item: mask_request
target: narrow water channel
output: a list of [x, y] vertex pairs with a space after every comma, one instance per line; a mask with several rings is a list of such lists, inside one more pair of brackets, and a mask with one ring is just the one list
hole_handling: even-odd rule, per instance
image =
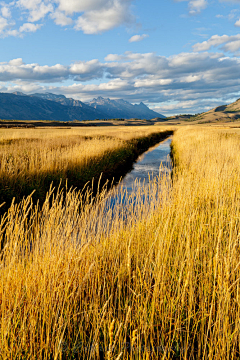
[[110, 195], [106, 204], [106, 209], [111, 209], [114, 217], [114, 212], [117, 212], [117, 207], [126, 208], [130, 206], [132, 208], [136, 206], [140, 203], [143, 204], [152, 200], [153, 193], [152, 188], [155, 183], [154, 197], [156, 198], [161, 188], [161, 179], [170, 178], [172, 167], [170, 156], [172, 137], [171, 137], [149, 149], [138, 158], [132, 169], [120, 182], [113, 190]]
[[88, 225], [92, 233], [98, 234], [98, 230], [103, 231], [108, 235], [111, 231], [112, 227], [117, 226], [119, 222], [123, 224], [132, 224], [139, 219], [139, 214], [143, 211], [149, 215], [154, 212], [162, 201], [162, 196], [168, 196], [169, 190], [171, 186], [171, 172], [172, 168], [170, 156], [172, 136], [151, 148], [140, 156], [134, 165], [132, 170], [115, 186], [108, 192], [106, 197], [99, 205], [94, 215], [90, 213], [88, 219]]
[[[135, 187], [136, 180], [141, 184], [148, 184], [149, 180], [155, 178], [153, 177], [159, 176], [159, 170], [166, 172], [171, 172], [170, 150], [171, 152], [170, 146], [172, 141], [172, 137], [171, 137], [154, 146], [150, 148], [138, 158], [132, 169], [123, 179], [118, 186], [119, 188], [120, 186], [124, 189], [126, 189], [128, 193], [131, 193]], [[159, 168], [162, 164], [161, 169]]]

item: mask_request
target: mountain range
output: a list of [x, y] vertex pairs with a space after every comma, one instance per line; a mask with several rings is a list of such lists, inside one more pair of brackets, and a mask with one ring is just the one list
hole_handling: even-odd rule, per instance
[[93, 100], [87, 104], [97, 110], [105, 113], [108, 118], [133, 118], [144, 119], [144, 118], [148, 120], [157, 117], [165, 118], [164, 116], [149, 109], [142, 101], [138, 106], [137, 104], [133, 105], [126, 101], [122, 99], [115, 100], [111, 100], [108, 98], [97, 97], [99, 98]]
[[48, 120], [65, 121], [84, 120], [107, 119], [118, 118], [129, 119], [134, 118], [147, 120], [158, 117], [159, 118], [165, 118], [164, 116], [150, 109], [144, 104], [134, 105], [122, 99], [116, 100], [112, 100], [99, 97], [91, 101], [87, 104], [71, 98], [67, 98], [63, 95], [57, 95], [50, 93], [38, 93], [29, 95], [19, 92], [13, 93], [0, 93], [0, 119], [12, 120]]

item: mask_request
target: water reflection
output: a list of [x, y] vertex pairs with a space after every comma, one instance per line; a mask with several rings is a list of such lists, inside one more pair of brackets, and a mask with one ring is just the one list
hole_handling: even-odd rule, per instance
[[134, 165], [133, 170], [125, 176], [123, 180], [115, 188], [110, 194], [105, 205], [106, 212], [112, 211], [112, 217], [118, 216], [120, 210], [122, 213], [123, 218], [127, 218], [129, 211], [133, 214], [137, 207], [150, 202], [153, 206], [158, 202], [156, 201], [163, 186], [169, 186], [170, 177], [172, 166], [170, 158], [170, 147], [172, 138], [170, 138], [151, 148], [139, 157], [137, 161]]
[[126, 226], [134, 226], [134, 224], [144, 218], [152, 216], [157, 208], [169, 200], [171, 184], [171, 175], [170, 146], [172, 139], [170, 138], [152, 148], [142, 155], [134, 165], [133, 170], [116, 186], [105, 194], [95, 207], [90, 207], [91, 211], [86, 216], [84, 228], [86, 233], [87, 238], [89, 233], [94, 237], [95, 241], [101, 241], [102, 235], [110, 235], [115, 228], [120, 229]]
[[[172, 138], [170, 138], [153, 147], [139, 157], [137, 161], [134, 165], [133, 170], [127, 174], [118, 187], [121, 187], [127, 189], [128, 193], [131, 193], [136, 186], [134, 184], [137, 178], [139, 180], [139, 184], [144, 184], [149, 183], [150, 180], [159, 175], [159, 170], [168, 172], [171, 171], [170, 152], [170, 147]], [[162, 163], [161, 169], [159, 168]]]

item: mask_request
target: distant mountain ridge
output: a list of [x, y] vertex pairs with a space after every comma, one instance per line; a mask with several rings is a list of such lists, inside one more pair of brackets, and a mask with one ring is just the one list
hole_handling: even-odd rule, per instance
[[81, 121], [86, 119], [93, 120], [104, 115], [98, 111], [87, 106], [79, 111], [79, 107], [69, 106], [64, 106], [58, 102], [46, 100], [46, 99], [35, 96], [28, 96], [24, 94], [18, 94], [0, 93], [0, 119], [13, 120], [43, 120], [66, 121], [72, 121], [77, 120]]
[[133, 105], [123, 99], [115, 100], [106, 99], [99, 97], [86, 104], [78, 100], [67, 98], [63, 95], [58, 95], [50, 93], [38, 93], [29, 95], [19, 92], [14, 93], [0, 93], [0, 118], [9, 120], [13, 119], [20, 120], [56, 120], [61, 121], [86, 120], [105, 119], [120, 118], [127, 119], [136, 118], [141, 119], [164, 118], [164, 116], [148, 108], [145, 104]]
[[[76, 100], [71, 98], [67, 98], [63, 95], [57, 95], [50, 93], [37, 93], [30, 95], [30, 96], [53, 101], [65, 106], [78, 107], [79, 107], [83, 110], [81, 111], [86, 111], [90, 112], [91, 111], [90, 107], [86, 104], [80, 101], [81, 100]], [[105, 114], [95, 109], [95, 110], [93, 113], [95, 116], [103, 118]], [[96, 119], [96, 117], [93, 119], [92, 120]]]
[[99, 97], [96, 99], [94, 99], [88, 103], [88, 105], [102, 112], [106, 113], [108, 117], [113, 118], [113, 117], [118, 118], [134, 118], [145, 119], [149, 120], [156, 117], [164, 118], [166, 117], [150, 109], [142, 102], [138, 106], [137, 104], [133, 105], [130, 103], [122, 99], [112, 100], [108, 98]]

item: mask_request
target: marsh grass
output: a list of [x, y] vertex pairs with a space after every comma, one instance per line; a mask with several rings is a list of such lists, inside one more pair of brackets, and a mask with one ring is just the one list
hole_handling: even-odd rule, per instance
[[104, 132], [100, 129], [67, 129], [54, 131], [50, 129], [8, 130], [0, 130], [0, 203], [7, 203], [0, 209], [1, 213], [7, 210], [14, 197], [16, 202], [29, 195], [34, 191], [33, 200], [42, 204], [51, 184], [56, 188], [67, 181], [69, 186], [79, 189], [83, 188], [88, 181], [92, 184], [93, 178], [96, 192], [100, 177], [102, 186], [108, 179], [111, 184], [113, 177], [117, 182], [131, 167], [133, 162], [141, 152], [145, 151], [148, 147], [166, 137], [172, 131], [166, 131], [162, 128], [144, 127], [146, 128], [125, 128], [114, 129], [110, 127]]
[[[201, 127], [186, 127], [178, 130], [174, 136], [172, 149], [176, 164], [173, 184], [169, 175], [164, 173], [144, 187], [136, 186], [135, 198], [139, 206], [133, 207], [131, 199], [125, 209], [120, 206], [116, 207], [117, 214], [114, 219], [104, 206], [108, 193], [99, 194], [98, 201], [93, 203], [91, 196], [83, 198], [80, 192], [69, 190], [65, 196], [60, 191], [50, 207], [49, 194], [42, 208], [34, 207], [30, 196], [19, 204], [11, 207], [3, 219], [0, 228], [6, 238], [6, 244], [1, 258], [0, 309], [0, 356], [4, 359], [191, 359], [239, 359], [240, 274], [240, 133]], [[141, 197], [150, 195], [152, 200], [141, 205]], [[123, 217], [125, 211], [129, 211], [127, 221]]]

